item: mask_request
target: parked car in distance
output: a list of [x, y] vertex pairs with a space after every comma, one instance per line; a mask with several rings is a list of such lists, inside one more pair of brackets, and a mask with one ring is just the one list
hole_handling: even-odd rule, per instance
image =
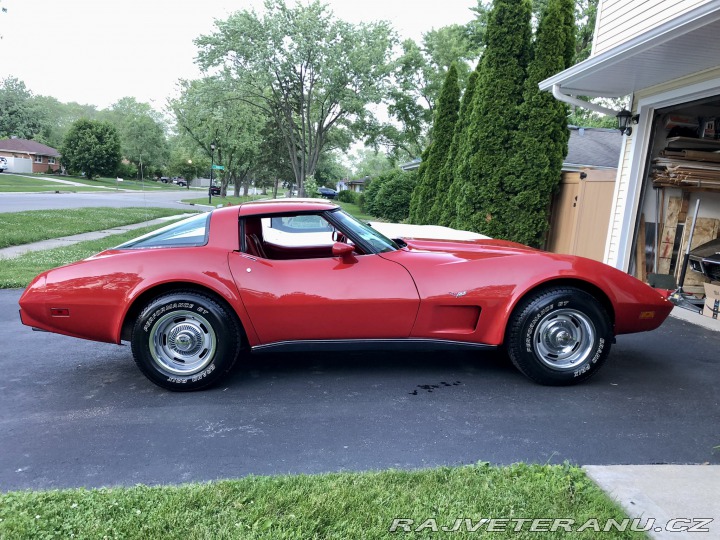
[[333, 190], [333, 189], [322, 186], [317, 189], [318, 190], [321, 196], [328, 199], [335, 199], [337, 196], [337, 191]]
[[221, 190], [220, 186], [214, 185], [210, 187], [210, 192], [213, 196], [217, 196], [221, 195]]
[[187, 186], [187, 181], [183, 178], [175, 178], [174, 180], [173, 178], [173, 183], [177, 184], [178, 186], [185, 187]]
[[163, 183], [168, 183], [170, 182], [170, 178], [168, 177], [161, 177], [160, 180]]
[[0, 173], [5, 171], [8, 167], [7, 160], [5, 157], [1, 157], [0, 155]]
[[[19, 298], [21, 323], [38, 329], [100, 342], [130, 342], [135, 363], [148, 379], [166, 389], [184, 391], [201, 389], [221, 381], [242, 353], [360, 350], [481, 351], [504, 349], [516, 367], [532, 380], [549, 386], [580, 383], [595, 374], [607, 359], [616, 335], [656, 329], [674, 308], [665, 294], [617, 269], [586, 258], [545, 252], [504, 240], [482, 239], [461, 241], [415, 238], [411, 234], [393, 240], [348, 214], [332, 202], [315, 199], [275, 199], [224, 207], [178, 222], [84, 260], [39, 274]], [[616, 369], [621, 372], [631, 359], [625, 358]]]

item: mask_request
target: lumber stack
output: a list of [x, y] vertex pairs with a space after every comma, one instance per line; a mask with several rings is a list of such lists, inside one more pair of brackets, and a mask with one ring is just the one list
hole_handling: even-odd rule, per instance
[[675, 137], [668, 140], [666, 148], [653, 160], [651, 175], [654, 187], [698, 188], [712, 191], [716, 190], [720, 191], [720, 141], [709, 139], [693, 139], [685, 137]]

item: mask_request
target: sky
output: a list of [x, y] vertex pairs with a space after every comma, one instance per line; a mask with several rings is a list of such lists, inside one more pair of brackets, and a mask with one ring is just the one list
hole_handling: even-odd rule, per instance
[[[164, 110], [167, 99], [175, 95], [178, 79], [193, 79], [202, 76], [194, 63], [197, 50], [192, 41], [198, 36], [211, 33], [215, 20], [224, 20], [230, 13], [247, 9], [263, 10], [263, 0], [204, 0], [197, 2], [177, 0], [0, 0], [0, 7], [7, 7], [7, 13], [0, 13], [0, 78], [15, 77], [21, 80], [33, 94], [51, 96], [60, 101], [94, 105], [102, 110], [126, 95], [148, 103], [158, 110]], [[389, 20], [402, 38], [420, 39], [425, 31], [455, 23], [463, 24], [473, 19], [471, 8], [477, 5], [477, 0], [325, 0], [337, 17], [353, 23]]]

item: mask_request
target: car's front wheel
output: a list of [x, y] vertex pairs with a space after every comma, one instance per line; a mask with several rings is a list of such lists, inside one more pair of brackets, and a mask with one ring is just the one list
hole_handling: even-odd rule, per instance
[[506, 346], [512, 362], [525, 375], [539, 383], [547, 385], [566, 385], [575, 384], [588, 379], [598, 371], [609, 354], [613, 335], [611, 321], [603, 305], [591, 294], [573, 287], [558, 287], [537, 292], [522, 300], [509, 320], [506, 336]]
[[239, 354], [241, 342], [239, 323], [235, 315], [211, 297], [193, 291], [179, 291], [160, 296], [151, 301], [144, 307], [134, 325], [131, 341], [134, 360], [146, 377], [159, 386], [176, 391], [188, 391], [202, 389], [218, 382], [233, 366]]

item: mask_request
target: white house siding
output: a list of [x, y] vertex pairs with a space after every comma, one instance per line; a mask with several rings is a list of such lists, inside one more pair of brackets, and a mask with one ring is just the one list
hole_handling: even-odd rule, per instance
[[601, 0], [598, 10], [595, 37], [593, 42], [592, 55], [597, 55], [633, 38], [679, 15], [709, 2], [711, 0]]
[[630, 179], [631, 149], [632, 138], [626, 137], [624, 146], [622, 149], [620, 158], [610, 219], [610, 225], [608, 229], [608, 237], [606, 243], [605, 258], [604, 262], [612, 266], [617, 266], [619, 249], [619, 242], [623, 232], [623, 218], [625, 210]]

